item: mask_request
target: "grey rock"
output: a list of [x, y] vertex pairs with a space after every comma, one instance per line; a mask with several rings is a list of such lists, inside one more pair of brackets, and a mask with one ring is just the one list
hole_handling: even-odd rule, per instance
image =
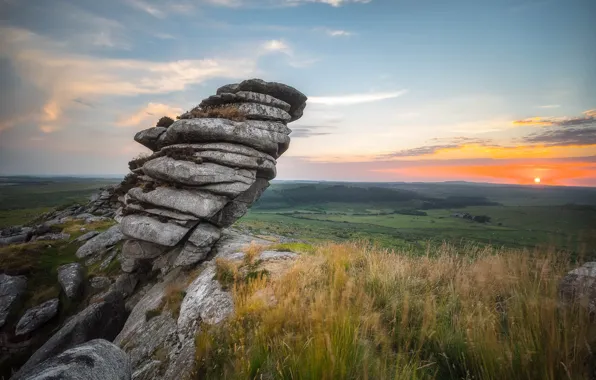
[[0, 274], [0, 328], [4, 325], [11, 309], [20, 298], [25, 291], [27, 286], [27, 278], [24, 276], [11, 276], [4, 274]]
[[171, 249], [171, 247], [160, 245], [145, 241], [135, 240], [125, 240], [122, 250], [122, 255], [127, 258], [138, 259], [150, 259], [155, 258], [165, 253], [167, 250]]
[[291, 131], [284, 124], [270, 121], [249, 120], [241, 122], [218, 118], [200, 118], [198, 119], [182, 119], [177, 121], [161, 136], [160, 141], [161, 146], [185, 143], [199, 143], [220, 142], [237, 143], [246, 145], [277, 158], [289, 147], [290, 139], [288, 135]]
[[181, 189], [177, 189], [160, 187], [146, 193], [140, 188], [133, 188], [129, 190], [128, 194], [133, 198], [139, 201], [181, 212], [194, 215], [200, 218], [208, 218], [212, 216], [224, 206], [229, 201], [226, 197], [202, 191], [192, 191]]
[[247, 91], [266, 94], [290, 104], [291, 108], [289, 112], [292, 116], [292, 120], [297, 120], [302, 114], [307, 98], [304, 94], [292, 87], [281, 83], [273, 82], [268, 82], [258, 79], [249, 79], [237, 84], [231, 84], [220, 87], [217, 91], [218, 95], [225, 93], [236, 93], [242, 91]]
[[236, 93], [224, 93], [217, 95], [210, 96], [209, 98], [203, 100], [199, 105], [200, 108], [204, 108], [216, 106], [220, 106], [231, 103], [242, 102], [251, 102], [270, 106], [278, 108], [288, 112], [291, 107], [289, 104], [281, 100], [275, 98], [269, 95], [247, 91], [240, 91]]
[[291, 121], [291, 116], [285, 111], [281, 109], [271, 106], [254, 103], [234, 103], [229, 105], [230, 107], [234, 107], [238, 109], [247, 119], [258, 120], [267, 120], [284, 122], [285, 123]]
[[223, 290], [215, 277], [216, 272], [214, 262], [209, 262], [206, 267], [201, 273], [188, 287], [180, 309], [180, 314], [177, 323], [179, 335], [183, 336], [187, 339], [191, 339], [194, 335], [198, 327], [198, 323], [216, 324], [221, 322], [231, 314], [234, 310], [233, 300], [231, 294]]
[[92, 297], [91, 303], [100, 302], [105, 299], [120, 298], [126, 298], [130, 297], [133, 293], [138, 283], [138, 279], [136, 275], [128, 273], [121, 273], [118, 277], [114, 283], [110, 287], [107, 292]]
[[198, 221], [198, 218], [196, 216], [178, 212], [165, 209], [152, 207], [153, 208], [146, 208], [141, 205], [133, 203], [129, 203], [125, 206], [128, 211], [133, 210], [158, 216], [159, 217], [165, 217], [169, 219], [174, 219], [180, 221]]
[[295, 253], [291, 252], [275, 251], [264, 251], [259, 255], [259, 259], [264, 261], [275, 260], [279, 260], [294, 259], [298, 257], [299, 256]]
[[198, 225], [192, 233], [174, 264], [176, 266], [186, 266], [193, 265], [205, 259], [214, 243], [219, 239], [221, 233], [219, 228], [211, 224], [205, 222]]
[[252, 186], [247, 190], [229, 203], [215, 215], [209, 219], [210, 222], [221, 227], [228, 227], [230, 226], [245, 214], [255, 201], [259, 199], [262, 194], [269, 186], [269, 182], [262, 178], [257, 178]]
[[132, 273], [140, 267], [140, 261], [137, 259], [126, 257], [122, 257], [120, 260], [120, 267], [123, 272], [128, 273]]
[[85, 223], [89, 224], [90, 223], [100, 222], [105, 221], [109, 221], [113, 219], [108, 217], [102, 216], [90, 216], [85, 219]]
[[145, 173], [153, 178], [169, 182], [173, 182], [191, 186], [198, 186], [207, 184], [220, 183], [239, 182], [245, 184], [248, 188], [255, 179], [256, 173], [254, 170], [244, 169], [236, 169], [213, 163], [204, 163], [198, 164], [191, 162], [182, 160], [178, 160], [168, 157], [161, 157], [148, 161], [142, 166]]
[[189, 148], [195, 151], [195, 157], [200, 158], [205, 162], [212, 162], [234, 168], [257, 169], [257, 177], [262, 177], [269, 180], [275, 178], [276, 174], [276, 162], [274, 158], [253, 148], [239, 144], [225, 143], [204, 143], [202, 144], [178, 144], [165, 147], [161, 151], [167, 151], [171, 149]]
[[71, 299], [76, 297], [80, 294], [82, 290], [81, 286], [84, 280], [85, 276], [85, 268], [79, 263], [71, 263], [60, 266], [57, 270], [58, 274], [58, 280], [63, 290], [67, 297]]
[[21, 234], [5, 237], [0, 237], [0, 246], [14, 244], [22, 243], [26, 242], [30, 235], [26, 233], [21, 233]]
[[68, 321], [64, 326], [36, 351], [15, 375], [17, 379], [24, 374], [40, 363], [69, 349], [83, 343], [93, 339], [105, 339], [111, 341], [114, 339], [123, 326], [127, 316], [123, 299], [120, 297], [111, 296], [98, 303], [92, 304]]
[[37, 329], [42, 326], [54, 317], [58, 313], [59, 300], [56, 298], [47, 301], [26, 311], [17, 324], [15, 334], [17, 336], [27, 334]]
[[105, 340], [96, 339], [74, 347], [33, 367], [13, 379], [18, 380], [111, 380], [131, 380], [132, 369], [129, 358], [119, 347]]
[[52, 234], [47, 234], [35, 237], [33, 240], [37, 241], [46, 240], [67, 240], [70, 238], [70, 234], [64, 233], [50, 233]]
[[153, 128], [146, 129], [137, 133], [134, 137], [135, 141], [154, 151], [158, 150], [157, 142], [159, 138], [167, 129], [163, 127], [151, 127]]
[[171, 247], [175, 245], [185, 236], [189, 229], [181, 226], [170, 223], [162, 223], [150, 217], [137, 215], [126, 215], [122, 220], [121, 227], [123, 233], [128, 237], [158, 244], [159, 245]]
[[227, 229], [222, 231], [222, 236], [214, 246], [213, 249], [216, 253], [216, 258], [222, 258], [228, 260], [239, 260], [243, 259], [244, 255], [242, 252], [243, 248], [253, 243], [257, 244], [266, 245], [271, 244], [270, 241], [242, 233], [234, 229]]
[[77, 243], [82, 243], [98, 235], [100, 233], [97, 231], [90, 231], [80, 236], [73, 241]]
[[94, 289], [99, 290], [104, 289], [110, 286], [112, 282], [109, 277], [97, 276], [90, 279], [90, 286]]
[[78, 258], [82, 258], [90, 256], [104, 253], [108, 248], [116, 244], [124, 238], [119, 225], [114, 225], [104, 232], [96, 236], [89, 240], [77, 250], [76, 255]]
[[591, 313], [596, 313], [596, 262], [586, 262], [583, 266], [570, 271], [561, 281], [559, 285], [559, 292], [563, 301], [568, 303], [579, 302], [585, 305]]
[[107, 251], [110, 253], [107, 256], [102, 262], [99, 267], [100, 270], [104, 270], [108, 268], [108, 267], [117, 255], [118, 255], [119, 251], [117, 248], [113, 247]]

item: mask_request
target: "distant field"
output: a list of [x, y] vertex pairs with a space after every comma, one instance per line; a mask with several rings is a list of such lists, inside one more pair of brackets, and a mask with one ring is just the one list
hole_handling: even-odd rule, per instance
[[59, 178], [15, 177], [0, 177], [0, 227], [22, 224], [51, 209], [73, 203], [86, 203], [90, 195], [97, 192], [99, 188], [120, 182], [116, 179]]
[[[427, 241], [439, 242], [443, 241], [458, 242], [472, 241], [500, 246], [518, 247], [553, 246], [580, 254], [596, 255], [596, 190], [583, 188], [561, 188], [457, 184], [381, 184], [384, 188], [403, 192], [395, 200], [387, 199], [378, 202], [374, 198], [366, 199], [366, 192], [355, 196], [352, 190], [347, 191], [345, 187], [363, 188], [374, 184], [317, 184], [314, 189], [299, 183], [282, 183], [273, 185], [258, 203], [238, 224], [243, 227], [264, 234], [270, 233], [314, 240], [344, 240], [365, 239], [372, 240], [385, 247], [409, 246], [422, 249]], [[491, 217], [490, 223], [481, 223], [451, 216], [457, 212]], [[317, 200], [317, 194], [325, 194], [325, 189], [333, 188], [340, 202], [328, 202], [328, 197], [323, 195]], [[424, 213], [426, 216], [404, 215], [404, 213]]]

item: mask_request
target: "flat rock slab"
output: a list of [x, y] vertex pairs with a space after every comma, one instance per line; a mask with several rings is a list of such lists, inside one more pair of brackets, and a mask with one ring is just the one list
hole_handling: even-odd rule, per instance
[[[187, 222], [198, 221], [198, 218], [196, 216], [182, 213], [165, 209], [154, 207], [144, 207], [141, 205], [133, 203], [128, 203], [125, 208], [129, 211], [138, 211], [141, 213], [145, 213], [158, 216], [159, 217], [165, 217], [169, 219], [172, 219], [183, 222]], [[121, 224], [122, 217], [120, 221]]]
[[226, 93], [237, 93], [241, 91], [247, 91], [266, 94], [290, 104], [291, 108], [289, 112], [292, 117], [292, 120], [296, 120], [301, 117], [308, 97], [293, 87], [277, 82], [268, 82], [258, 79], [249, 79], [237, 84], [231, 84], [220, 87], [217, 91], [216, 94], [220, 95]]
[[80, 236], [74, 240], [74, 242], [81, 243], [85, 242], [98, 235], [100, 233], [97, 231], [90, 231]]
[[83, 283], [85, 276], [85, 268], [79, 263], [72, 263], [58, 267], [58, 280], [64, 292], [68, 298], [72, 299], [76, 297], [80, 294], [82, 290], [81, 286]]
[[163, 223], [150, 217], [138, 215], [128, 215], [122, 218], [121, 227], [123, 234], [128, 237], [154, 243], [163, 246], [173, 247], [185, 236], [189, 229], [172, 223]]
[[116, 244], [124, 238], [119, 225], [114, 225], [104, 232], [94, 237], [89, 240], [77, 250], [76, 255], [79, 258], [84, 258], [93, 255], [100, 254], [104, 252], [110, 247]]
[[257, 178], [251, 187], [231, 201], [208, 221], [220, 227], [229, 227], [246, 213], [255, 201], [256, 202], [262, 194], [269, 186], [269, 182], [262, 178]]
[[34, 238], [35, 241], [50, 240], [67, 240], [70, 238], [70, 234], [64, 233], [51, 233], [49, 234], [42, 235]]
[[137, 200], [143, 202], [188, 214], [201, 218], [209, 218], [224, 207], [228, 200], [226, 197], [209, 193], [205, 191], [193, 191], [182, 189], [176, 189], [167, 187], [159, 187], [154, 190], [145, 193], [142, 188], [133, 188], [129, 190], [128, 195]]
[[224, 93], [217, 95], [210, 96], [210, 97], [203, 100], [199, 105], [200, 108], [204, 108], [223, 105], [231, 103], [242, 102], [251, 102], [270, 106], [278, 108], [288, 112], [291, 108], [290, 104], [281, 100], [275, 98], [269, 95], [248, 91], [240, 91], [236, 93]]
[[257, 120], [266, 120], [277, 121], [285, 123], [289, 122], [291, 120], [291, 116], [285, 111], [281, 109], [274, 107], [266, 105], [254, 103], [233, 103], [228, 106], [236, 108], [248, 119]]
[[249, 120], [241, 122], [218, 118], [200, 118], [198, 119], [184, 119], [176, 121], [160, 138], [160, 146], [164, 146], [185, 143], [198, 143], [223, 142], [243, 144], [253, 148], [277, 158], [289, 147], [290, 140], [289, 136], [290, 130], [284, 124], [270, 121]]
[[155, 258], [163, 254], [168, 250], [171, 249], [170, 247], [139, 240], [125, 240], [122, 250], [122, 255], [128, 258], [139, 259], [150, 259]]
[[135, 141], [154, 151], [158, 150], [158, 146], [157, 143], [159, 138], [167, 129], [163, 127], [155, 127], [147, 129], [138, 132], [134, 137]]
[[189, 238], [174, 264], [176, 266], [186, 266], [193, 265], [205, 259], [214, 244], [220, 237], [221, 233], [220, 228], [205, 222], [198, 225], [192, 233]]
[[105, 340], [93, 340], [72, 348], [44, 362], [39, 364], [20, 374], [13, 380], [107, 380], [131, 380], [132, 369], [130, 361], [127, 355], [117, 346]]
[[177, 160], [170, 157], [159, 157], [146, 162], [143, 166], [143, 170], [145, 174], [156, 179], [191, 186], [198, 186], [207, 184], [237, 182], [244, 183], [249, 187], [256, 177], [256, 171], [247, 169], [237, 169], [226, 166], [208, 162], [199, 164], [193, 162], [182, 160]]
[[0, 328], [4, 325], [12, 307], [19, 299], [25, 291], [27, 286], [27, 278], [24, 276], [11, 276], [4, 274], [0, 274]]
[[34, 331], [52, 319], [58, 312], [59, 301], [56, 297], [26, 311], [17, 324], [16, 328], [15, 335], [20, 336]]

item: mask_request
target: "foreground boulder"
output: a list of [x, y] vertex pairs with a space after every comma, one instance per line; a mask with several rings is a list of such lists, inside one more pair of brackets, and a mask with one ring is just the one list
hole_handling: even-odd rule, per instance
[[112, 341], [120, 331], [126, 320], [127, 314], [124, 301], [122, 297], [112, 295], [100, 302], [89, 306], [71, 319], [42, 346], [36, 351], [16, 374], [20, 375], [27, 372], [38, 364], [75, 346], [93, 339], [104, 339]]
[[4, 274], [0, 274], [0, 328], [4, 325], [13, 305], [16, 303], [25, 291], [27, 286], [27, 280], [25, 276], [11, 276]]
[[58, 268], [58, 280], [64, 292], [68, 298], [72, 299], [78, 296], [81, 292], [81, 286], [83, 283], [85, 275], [85, 268], [79, 263], [71, 263], [63, 265]]
[[[230, 226], [246, 213], [253, 203], [257, 201], [276, 174], [276, 161], [289, 147], [291, 130], [286, 124], [301, 117], [308, 98], [295, 88], [280, 83], [251, 79], [237, 84], [223, 86], [193, 109], [179, 116], [178, 120], [141, 131], [135, 135], [135, 140], [154, 151], [152, 155], [132, 160], [128, 165], [132, 171], [127, 177], [127, 189], [119, 221], [126, 240], [120, 257], [121, 269], [128, 273], [135, 273], [147, 263], [165, 273], [172, 267], [191, 267], [207, 259], [221, 235], [221, 229]], [[92, 247], [101, 234], [86, 243], [77, 253], [77, 257], [86, 257], [98, 249]]]
[[578, 301], [584, 303], [588, 308], [591, 313], [596, 313], [596, 262], [587, 262], [581, 267], [571, 271], [560, 281], [559, 290], [562, 300], [568, 302], [574, 302]]
[[19, 321], [16, 327], [16, 336], [27, 334], [37, 329], [42, 326], [54, 317], [58, 312], [59, 300], [56, 298], [47, 301], [26, 311]]
[[110, 228], [106, 231], [94, 237], [87, 241], [77, 250], [76, 255], [79, 258], [86, 258], [93, 255], [98, 255], [103, 253], [110, 247], [116, 244], [121, 241], [124, 237], [122, 233], [119, 225], [115, 225]]
[[74, 347], [67, 350], [60, 354], [22, 372], [15, 376], [13, 380], [131, 380], [132, 369], [129, 358], [122, 350], [115, 345], [105, 340], [96, 339]]

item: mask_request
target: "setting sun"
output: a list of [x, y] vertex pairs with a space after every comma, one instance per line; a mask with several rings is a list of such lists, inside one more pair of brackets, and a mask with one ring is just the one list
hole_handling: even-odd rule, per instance
[[538, 184], [542, 181], [541, 180], [539, 177], [536, 177], [534, 180], [535, 183]]

